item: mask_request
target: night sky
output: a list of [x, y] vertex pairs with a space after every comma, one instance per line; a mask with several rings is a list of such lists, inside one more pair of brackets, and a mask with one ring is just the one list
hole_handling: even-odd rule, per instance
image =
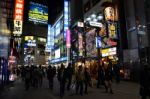
[[[57, 17], [61, 12], [63, 8], [63, 1], [65, 0], [48, 0], [49, 14], [49, 23], [53, 23], [55, 21]], [[47, 0], [43, 0], [45, 1]]]

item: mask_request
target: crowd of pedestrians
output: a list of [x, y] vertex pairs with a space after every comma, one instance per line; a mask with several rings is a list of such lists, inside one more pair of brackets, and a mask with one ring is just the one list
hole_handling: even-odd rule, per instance
[[[54, 78], [57, 77], [57, 79], [60, 85], [60, 96], [63, 97], [66, 90], [68, 91], [72, 90], [70, 91], [74, 90], [75, 94], [80, 94], [81, 96], [84, 94], [88, 94], [88, 87], [91, 86], [92, 86], [92, 78], [89, 70], [90, 69], [85, 66], [83, 67], [81, 64], [75, 71], [73, 68], [71, 63], [69, 63], [68, 66], [66, 66], [62, 64], [56, 69], [56, 67], [54, 66], [49, 65], [46, 69], [46, 67], [38, 66], [30, 65], [32, 66], [23, 66], [19, 69], [17, 69], [17, 75], [21, 74], [21, 77], [25, 84], [25, 90], [29, 90], [30, 86], [31, 87], [37, 88], [42, 86], [43, 81], [43, 77], [47, 78], [48, 82], [48, 85], [49, 89], [53, 90]], [[111, 64], [112, 66], [111, 62], [108, 66], [104, 66], [104, 64], [101, 64], [101, 66], [99, 66], [97, 74], [98, 74], [97, 83], [97, 87], [98, 89], [101, 85], [106, 87], [106, 92], [110, 91], [110, 93], [113, 93], [111, 83], [113, 74]]]
[[[22, 79], [25, 83], [25, 90], [29, 90], [30, 86], [31, 87], [37, 88], [42, 87], [43, 79], [43, 77], [47, 78], [48, 82], [48, 86], [50, 90], [53, 90], [54, 82], [54, 78], [56, 78], [58, 80], [59, 84], [60, 88], [59, 86], [60, 97], [63, 97], [65, 93], [65, 91], [72, 91], [75, 93], [73, 94], [78, 94], [82, 96], [85, 94], [88, 94], [88, 87], [92, 87], [93, 85], [93, 78], [88, 67], [86, 66], [79, 65], [76, 69], [72, 67], [72, 64], [70, 63], [66, 66], [63, 64], [62, 64], [56, 68], [57, 67], [49, 65], [48, 67], [37, 66], [39, 67], [33, 65], [29, 67], [30, 66], [24, 66], [17, 70], [17, 75], [21, 74]], [[120, 83], [120, 69], [118, 65], [118, 64], [113, 65], [111, 61], [108, 62], [110, 63], [104, 64], [104, 62], [100, 63], [100, 64], [97, 69], [97, 75], [96, 79], [97, 79], [96, 87], [99, 88], [104, 87], [105, 89], [105, 93], [115, 94], [114, 93], [112, 86], [113, 79], [117, 80], [116, 81], [116, 83]], [[141, 87], [140, 90], [140, 94], [142, 97], [142, 99], [146, 99], [147, 95], [148, 96], [150, 97], [150, 79], [148, 78], [150, 75], [150, 73], [147, 72], [149, 71], [146, 65], [145, 68], [141, 71], [140, 82]], [[149, 75], [148, 77], [146, 76]]]
[[24, 67], [21, 68], [21, 75], [22, 79], [25, 83], [25, 89], [28, 90], [31, 86], [35, 88], [41, 87], [43, 82], [43, 78], [45, 75], [44, 68], [42, 66], [36, 67], [38, 66], [31, 65], [31, 67], [28, 66]]

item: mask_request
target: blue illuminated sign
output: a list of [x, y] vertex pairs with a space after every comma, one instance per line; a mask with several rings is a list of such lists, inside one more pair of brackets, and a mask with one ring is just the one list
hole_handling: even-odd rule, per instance
[[66, 31], [68, 30], [69, 26], [69, 4], [68, 0], [64, 0], [64, 37], [66, 40]]
[[96, 46], [97, 48], [101, 48], [102, 44], [101, 39], [101, 37], [96, 37]]
[[48, 31], [47, 42], [46, 51], [50, 52], [54, 45], [54, 32], [52, 27], [51, 29], [51, 25], [48, 25]]
[[64, 58], [53, 59], [55, 60], [50, 60], [50, 63], [53, 63], [65, 61], [67, 60], [67, 57], [62, 57]]

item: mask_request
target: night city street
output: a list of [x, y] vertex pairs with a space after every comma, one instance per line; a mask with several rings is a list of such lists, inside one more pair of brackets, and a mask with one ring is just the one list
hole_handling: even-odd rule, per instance
[[0, 99], [78, 99], [150, 99], [150, 0], [0, 0]]
[[[67, 99], [140, 99], [139, 92], [138, 93], [139, 85], [136, 83], [122, 81], [120, 84], [114, 83], [113, 86], [114, 90], [114, 94], [106, 93], [105, 94], [104, 87], [102, 87], [98, 89], [95, 86], [91, 88], [89, 88], [89, 90], [88, 94], [82, 95], [84, 96], [76, 95], [74, 91], [68, 92], [66, 90], [65, 96], [62, 98]], [[59, 85], [56, 79], [55, 80], [54, 89], [52, 92], [48, 87], [48, 83], [45, 79], [43, 86], [42, 87], [37, 89], [33, 88], [32, 88], [27, 91], [24, 88], [23, 82], [21, 82], [21, 80], [16, 81], [13, 85], [10, 85], [10, 86], [6, 88], [4, 92], [2, 92], [1, 96], [2, 98], [0, 99], [62, 99], [59, 96]]]

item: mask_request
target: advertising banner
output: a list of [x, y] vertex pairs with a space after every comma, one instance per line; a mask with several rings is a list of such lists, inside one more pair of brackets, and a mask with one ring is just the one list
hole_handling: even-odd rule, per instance
[[101, 37], [96, 37], [96, 48], [101, 48], [102, 44], [101, 39]]
[[14, 21], [14, 29], [13, 34], [15, 35], [19, 35], [19, 37], [22, 33], [23, 21], [24, 4], [24, 0], [16, 0], [15, 7]]
[[79, 56], [83, 56], [83, 37], [81, 33], [78, 33], [78, 39], [79, 51]]
[[71, 34], [69, 28], [66, 33], [67, 33], [66, 36], [66, 47], [69, 48], [71, 47]]
[[96, 29], [94, 28], [90, 30], [86, 33], [86, 53], [87, 57], [96, 57], [97, 55], [96, 41], [95, 39], [96, 35]]
[[36, 3], [32, 2], [30, 2], [30, 7], [28, 15], [29, 15], [29, 21], [31, 21], [37, 23], [47, 24], [48, 22], [48, 7], [41, 4]]
[[117, 39], [117, 24], [114, 22], [108, 22], [108, 32], [109, 38]]

